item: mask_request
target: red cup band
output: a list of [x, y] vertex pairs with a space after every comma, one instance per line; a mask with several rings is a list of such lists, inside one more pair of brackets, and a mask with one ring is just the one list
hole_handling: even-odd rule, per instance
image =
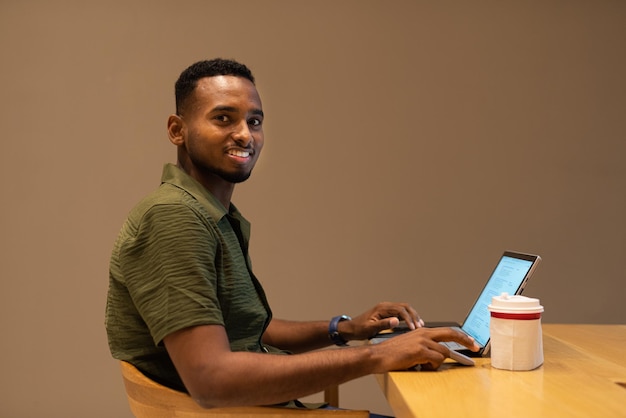
[[491, 311], [491, 317], [496, 318], [504, 319], [523, 320], [535, 320], [541, 318], [541, 312], [533, 313], [511, 313], [495, 312]]

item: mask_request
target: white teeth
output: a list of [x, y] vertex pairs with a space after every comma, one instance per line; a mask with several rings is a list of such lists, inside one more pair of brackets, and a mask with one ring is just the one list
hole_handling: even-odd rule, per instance
[[243, 151], [237, 151], [233, 150], [235, 151], [229, 151], [230, 154], [233, 155], [244, 158], [248, 157], [250, 154], [249, 152]]

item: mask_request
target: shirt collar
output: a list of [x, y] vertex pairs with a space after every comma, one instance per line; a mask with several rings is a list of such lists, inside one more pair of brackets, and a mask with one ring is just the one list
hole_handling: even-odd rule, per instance
[[221, 202], [196, 180], [174, 164], [168, 163], [164, 165], [161, 179], [161, 183], [168, 183], [184, 190], [191, 195], [206, 208], [210, 215], [216, 222], [228, 214], [242, 222], [242, 228], [249, 230], [249, 226], [247, 220], [245, 220], [234, 204], [230, 203], [230, 213], [221, 203]]

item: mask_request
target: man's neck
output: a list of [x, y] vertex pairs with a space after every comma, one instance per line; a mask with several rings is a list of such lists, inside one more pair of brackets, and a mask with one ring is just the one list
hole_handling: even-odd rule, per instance
[[233, 184], [231, 190], [227, 192], [221, 189], [213, 190], [205, 185], [205, 188], [215, 197], [219, 200], [227, 211], [227, 213], [230, 209], [231, 200], [234, 189], [234, 185]]
[[179, 161], [177, 165], [181, 169], [197, 181], [215, 197], [224, 207], [228, 212], [230, 209], [230, 203], [234, 190], [235, 184], [227, 181], [218, 176], [213, 175], [209, 176], [201, 175], [196, 171], [188, 168]]

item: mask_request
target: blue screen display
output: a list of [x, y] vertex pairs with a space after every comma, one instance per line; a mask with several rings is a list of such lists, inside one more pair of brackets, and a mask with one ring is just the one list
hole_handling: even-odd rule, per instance
[[504, 292], [513, 295], [516, 293], [533, 264], [532, 261], [519, 259], [507, 256], [503, 256], [466, 319], [462, 327], [465, 332], [473, 337], [481, 346], [485, 346], [488, 342], [490, 333], [489, 328], [490, 314], [488, 306], [491, 302], [493, 296], [497, 296]]

